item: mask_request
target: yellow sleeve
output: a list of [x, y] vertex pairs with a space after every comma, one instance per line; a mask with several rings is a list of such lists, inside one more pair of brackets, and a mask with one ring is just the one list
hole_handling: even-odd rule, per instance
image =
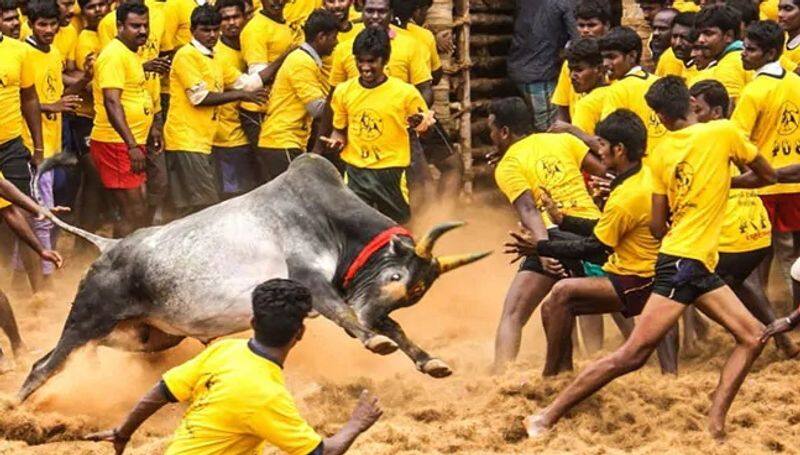
[[314, 62], [308, 61], [296, 66], [292, 72], [292, 77], [289, 78], [289, 82], [293, 90], [304, 105], [319, 99], [325, 99], [326, 95], [324, 89], [320, 84], [317, 74], [319, 70]]
[[347, 80], [346, 61], [345, 59], [348, 58], [349, 53], [345, 51], [348, 46], [337, 46], [333, 54], [332, 66], [331, 69], [329, 79], [331, 86], [335, 86]]
[[332, 123], [334, 128], [341, 130], [347, 128], [347, 111], [342, 98], [344, 97], [342, 87], [336, 87], [334, 90], [331, 100], [331, 107], [333, 114], [333, 118]]
[[495, 171], [495, 180], [499, 188], [512, 204], [526, 191], [531, 189], [529, 184], [524, 174], [522, 166], [518, 159], [514, 156], [506, 156], [499, 163]]
[[248, 66], [248, 67], [255, 64], [269, 64], [267, 41], [261, 32], [262, 31], [251, 28], [247, 29], [247, 33], [242, 32], [241, 39], [242, 56]]
[[661, 156], [661, 148], [657, 147], [652, 155], [650, 156], [650, 160], [648, 164], [650, 168], [652, 177], [652, 191], [654, 194], [665, 195], [667, 194], [667, 182], [663, 181], [663, 173], [661, 169], [662, 165]]
[[430, 57], [424, 52], [417, 52], [412, 49], [411, 58], [409, 62], [409, 82], [413, 85], [418, 85], [425, 82], [431, 81], [432, 77], [428, 62], [426, 57]]
[[430, 62], [431, 70], [434, 71], [441, 69], [442, 65], [441, 60], [436, 47], [436, 42], [434, 37], [432, 41], [431, 39], [429, 42]]
[[[171, 71], [174, 72], [184, 90], [189, 89], [204, 82], [201, 71], [199, 70], [200, 66], [189, 53], [178, 53], [173, 60]], [[208, 87], [207, 85], [206, 90], [213, 91], [214, 87]]]
[[731, 138], [730, 156], [733, 161], [740, 164], [746, 164], [755, 160], [759, 153], [758, 148], [750, 141], [746, 132], [729, 123], [726, 123], [726, 127]]
[[570, 102], [570, 94], [572, 90], [569, 70], [568, 67], [567, 62], [564, 62], [560, 71], [556, 86], [553, 93], [551, 101], [553, 104], [561, 106], [569, 106]]
[[19, 87], [25, 89], [31, 87], [35, 84], [35, 80], [36, 72], [34, 66], [33, 59], [29, 58], [23, 58], [21, 68]]
[[596, 238], [605, 245], [611, 248], [616, 248], [621, 238], [627, 232], [631, 229], [632, 221], [630, 216], [625, 209], [614, 204], [606, 205], [598, 222], [593, 231]]
[[243, 74], [234, 65], [226, 64], [221, 63], [223, 68], [223, 85], [226, 87], [230, 86], [236, 82], [236, 80]]
[[[116, 21], [114, 18], [116, 13], [112, 11], [99, 23], [97, 32], [100, 45], [101, 49], [105, 47], [109, 42], [115, 38], [117, 32], [116, 27]], [[111, 20], [107, 19], [110, 15], [112, 18]]]
[[577, 102], [571, 120], [572, 124], [588, 134], [594, 134], [595, 127], [598, 120], [594, 107], [590, 103], [588, 98], [586, 97]]
[[757, 87], [751, 85], [742, 92], [741, 96], [736, 105], [733, 113], [731, 119], [736, 126], [745, 132], [748, 136], [751, 135], [758, 118], [759, 108], [757, 100], [752, 91]]
[[306, 421], [301, 417], [293, 400], [288, 391], [284, 389], [268, 402], [266, 407], [260, 412], [253, 413], [249, 419], [248, 424], [253, 434], [291, 455], [306, 455], [311, 452], [321, 443], [322, 439]]
[[99, 70], [95, 77], [97, 80], [98, 86], [102, 89], [124, 89], [125, 81], [125, 64], [122, 59], [122, 55], [117, 52], [115, 52], [107, 56], [103, 66], [95, 69]]
[[204, 371], [203, 365], [206, 360], [216, 352], [221, 343], [215, 343], [193, 358], [188, 361], [169, 370], [163, 374], [162, 379], [170, 392], [178, 401], [183, 402], [187, 401], [192, 397], [192, 393], [198, 381], [203, 377]]

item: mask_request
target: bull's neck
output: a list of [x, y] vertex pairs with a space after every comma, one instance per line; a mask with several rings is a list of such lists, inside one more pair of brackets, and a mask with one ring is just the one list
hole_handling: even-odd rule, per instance
[[[361, 220], [361, 222], [348, 223], [342, 230], [343, 235], [341, 245], [342, 248], [335, 276], [334, 281], [345, 293], [349, 294], [348, 290], [343, 288], [343, 284], [345, 276], [349, 268], [359, 255], [372, 240], [382, 232], [397, 225], [387, 219], [378, 221], [372, 220]], [[377, 251], [364, 267], [365, 270], [374, 262], [374, 258], [380, 256], [383, 249]], [[355, 280], [348, 287], [353, 288], [358, 280], [358, 273]]]

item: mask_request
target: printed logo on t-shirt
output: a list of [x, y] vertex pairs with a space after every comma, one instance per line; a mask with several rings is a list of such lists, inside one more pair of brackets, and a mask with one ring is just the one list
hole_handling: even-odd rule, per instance
[[563, 163], [557, 157], [543, 157], [536, 162], [535, 171], [537, 177], [539, 181], [549, 188], [561, 182], [564, 177]]
[[780, 114], [778, 130], [778, 134], [785, 136], [794, 133], [800, 125], [800, 110], [796, 105], [789, 101], [783, 103], [780, 109]]
[[356, 121], [353, 126], [355, 134], [360, 138], [367, 141], [373, 141], [381, 137], [384, 127], [382, 117], [375, 111], [370, 109], [366, 109], [356, 114]]

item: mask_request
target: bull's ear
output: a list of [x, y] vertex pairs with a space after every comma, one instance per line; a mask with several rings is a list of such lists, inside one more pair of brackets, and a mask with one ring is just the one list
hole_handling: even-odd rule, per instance
[[390, 241], [389, 246], [389, 250], [391, 254], [399, 257], [403, 257], [414, 254], [414, 247], [408, 242], [395, 235], [393, 235]]

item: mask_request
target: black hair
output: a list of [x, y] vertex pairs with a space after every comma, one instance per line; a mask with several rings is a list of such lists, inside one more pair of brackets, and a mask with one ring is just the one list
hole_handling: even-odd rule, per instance
[[269, 347], [282, 347], [289, 343], [301, 328], [305, 319], [312, 308], [312, 297], [308, 288], [295, 281], [287, 279], [271, 279], [257, 286], [253, 291], [251, 296], [253, 311], [255, 337], [257, 341]]
[[390, 42], [388, 34], [385, 29], [368, 27], [361, 31], [356, 37], [354, 41], [352, 50], [354, 56], [363, 55], [369, 55], [377, 57], [382, 57], [385, 64], [389, 60], [391, 52]]
[[783, 51], [785, 40], [784, 32], [778, 24], [772, 21], [757, 21], [750, 25], [745, 32], [745, 37], [757, 45], [765, 53], [770, 50], [774, 50], [777, 52], [776, 57], [780, 56]]
[[528, 107], [520, 97], [497, 98], [491, 102], [489, 109], [489, 113], [494, 116], [494, 123], [499, 128], [506, 127], [513, 133], [520, 136], [525, 136], [529, 134], [533, 131], [533, 118]]
[[116, 19], [117, 23], [124, 24], [124, 23], [130, 14], [141, 16], [148, 14], [149, 10], [147, 6], [142, 3], [126, 2], [122, 2], [118, 7], [116, 11]]
[[640, 161], [645, 153], [647, 145], [647, 130], [644, 123], [640, 117], [630, 110], [624, 109], [617, 109], [596, 125], [595, 130], [595, 134], [609, 142], [612, 145], [622, 144], [626, 150], [626, 156], [628, 160], [633, 162]]
[[575, 9], [575, 18], [585, 20], [594, 19], [598, 19], [605, 24], [610, 24], [611, 20], [611, 13], [608, 7], [608, 2], [599, 0], [582, 0], [577, 5]]
[[401, 23], [405, 23], [409, 21], [415, 11], [419, 8], [419, 4], [418, 0], [390, 0], [390, 7], [394, 13], [395, 17], [400, 20]]
[[216, 27], [220, 26], [222, 19], [221, 14], [210, 4], [206, 4], [195, 7], [190, 18], [190, 29], [194, 30], [197, 26], [207, 26]]
[[35, 23], [39, 19], [60, 19], [60, 13], [59, 8], [55, 0], [36, 0], [29, 3], [26, 9], [26, 15], [31, 24]]
[[730, 97], [724, 85], [716, 80], [710, 79], [695, 83], [690, 89], [690, 95], [695, 98], [702, 96], [704, 100], [708, 103], [711, 108], [720, 107], [723, 113], [727, 113], [730, 105]]
[[227, 8], [233, 7], [238, 8], [244, 16], [246, 9], [245, 2], [242, 0], [217, 0], [214, 4], [216, 11], [220, 12], [222, 9]]
[[715, 27], [720, 29], [724, 33], [731, 31], [735, 37], [739, 36], [742, 20], [742, 15], [738, 10], [728, 5], [714, 5], [705, 7], [696, 15], [695, 26], [698, 30]]
[[741, 22], [747, 25], [759, 20], [759, 12], [754, 4], [751, 0], [726, 0], [726, 4], [738, 11], [741, 17]]
[[642, 53], [642, 41], [638, 34], [630, 27], [620, 26], [622, 27], [615, 27], [609, 31], [609, 33], [599, 39], [599, 43], [601, 51], [617, 51], [626, 54], [632, 51], [637, 51], [636, 63], [639, 64]]
[[339, 23], [337, 17], [330, 11], [322, 9], [317, 9], [310, 14], [303, 26], [303, 31], [307, 40], [310, 41], [314, 39], [319, 33], [329, 33], [338, 31]]
[[694, 28], [696, 20], [697, 13], [693, 12], [679, 12], [673, 21], [673, 25], [679, 25], [690, 28]]
[[689, 90], [683, 78], [671, 75], [661, 78], [652, 84], [645, 95], [645, 99], [649, 107], [659, 114], [667, 118], [674, 120], [685, 118], [690, 106], [690, 95]]
[[17, 10], [17, 1], [15, 0], [0, 0], [0, 12], [3, 12], [13, 10]]
[[603, 60], [599, 45], [597, 40], [593, 38], [579, 38], [570, 44], [566, 51], [566, 59], [571, 63], [583, 62], [593, 66], [597, 66], [602, 65]]

